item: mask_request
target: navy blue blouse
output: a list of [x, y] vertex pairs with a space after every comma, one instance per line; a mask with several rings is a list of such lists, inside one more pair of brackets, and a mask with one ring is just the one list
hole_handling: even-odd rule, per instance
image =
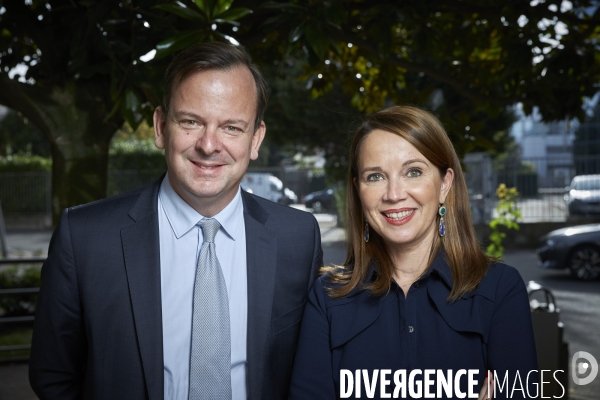
[[[478, 394], [488, 370], [496, 371], [500, 385], [504, 382], [504, 392], [496, 388], [496, 398], [527, 398], [536, 395], [537, 371], [537, 362], [528, 297], [524, 283], [518, 272], [512, 267], [499, 263], [493, 264], [475, 291], [454, 302], [447, 301], [452, 285], [452, 274], [441, 252], [425, 274], [410, 286], [407, 297], [395, 283], [386, 295], [374, 297], [367, 291], [357, 289], [344, 298], [331, 298], [324, 289], [331, 286], [324, 275], [316, 282], [309, 296], [303, 319], [293, 372], [290, 393], [290, 399], [340, 399], [340, 390], [345, 391], [345, 398], [350, 392], [348, 375], [356, 376], [356, 370], [366, 370], [370, 386], [375, 371], [391, 370], [384, 378], [391, 381], [383, 392], [392, 395], [395, 388], [393, 376], [396, 371], [405, 370], [407, 380], [411, 371], [416, 370], [415, 380], [425, 383], [424, 370], [441, 370], [446, 378], [453, 379], [460, 370], [466, 370], [466, 374], [459, 377], [460, 391], [451, 393], [441, 390], [441, 397], [437, 396], [436, 375], [428, 376], [435, 382], [427, 388], [437, 398], [455, 398], [464, 392], [468, 399], [467, 373], [471, 369], [477, 382], [474, 392]], [[370, 397], [361, 371], [359, 380], [361, 398], [381, 398], [380, 378], [376, 381], [375, 396]], [[340, 370], [345, 370], [344, 389], [340, 388]], [[357, 394], [355, 386], [349, 398], [355, 398]], [[421, 385], [421, 396], [425, 399], [425, 389]], [[404, 398], [413, 398], [408, 390]], [[372, 279], [373, 270], [367, 279]]]

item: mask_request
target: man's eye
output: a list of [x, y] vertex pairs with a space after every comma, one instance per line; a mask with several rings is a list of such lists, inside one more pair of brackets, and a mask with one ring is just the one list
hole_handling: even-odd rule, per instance
[[407, 172], [407, 176], [410, 177], [418, 177], [422, 175], [422, 171], [420, 169], [416, 168], [412, 168]]
[[183, 127], [189, 127], [187, 128], [197, 127], [199, 126], [198, 122], [194, 120], [182, 120], [178, 123]]
[[383, 178], [382, 174], [378, 173], [376, 173], [368, 175], [366, 180], [369, 182], [381, 181]]
[[226, 129], [229, 132], [234, 133], [238, 132], [242, 132], [242, 129], [239, 128], [234, 126], [227, 126]]

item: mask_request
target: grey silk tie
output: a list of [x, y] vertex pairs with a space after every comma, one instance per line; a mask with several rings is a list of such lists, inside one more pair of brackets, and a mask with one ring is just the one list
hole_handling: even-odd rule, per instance
[[201, 249], [197, 267], [194, 291], [190, 365], [189, 400], [220, 400], [231, 399], [231, 350], [229, 306], [226, 286], [223, 274], [216, 254], [214, 238], [221, 225], [217, 220], [210, 218], [203, 218], [199, 224], [203, 231], [204, 240]]

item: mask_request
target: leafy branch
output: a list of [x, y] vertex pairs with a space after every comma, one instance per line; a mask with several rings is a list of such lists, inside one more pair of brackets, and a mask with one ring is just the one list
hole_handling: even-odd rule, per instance
[[175, 36], [158, 43], [156, 47], [157, 52], [155, 56], [158, 60], [174, 52], [185, 48], [195, 43], [201, 42], [207, 39], [213, 41], [217, 38], [221, 40], [228, 40], [228, 36], [216, 30], [216, 24], [229, 24], [237, 27], [241, 25], [237, 20], [253, 12], [250, 9], [241, 7], [237, 8], [230, 8], [234, 0], [193, 0], [197, 10], [189, 7], [179, 1], [172, 3], [160, 4], [153, 7], [162, 10], [178, 16], [186, 20], [192, 21], [196, 25], [202, 27], [199, 29], [193, 29], [182, 31]]
[[497, 258], [501, 258], [505, 249], [502, 244], [503, 239], [506, 237], [506, 233], [501, 231], [500, 227], [507, 229], [519, 230], [518, 220], [522, 218], [521, 212], [517, 205], [516, 200], [519, 194], [516, 188], [507, 188], [504, 182], [497, 187], [496, 194], [499, 200], [498, 204], [495, 210], [498, 215], [490, 221], [489, 225], [492, 230], [490, 237], [490, 244], [487, 248], [488, 255]]

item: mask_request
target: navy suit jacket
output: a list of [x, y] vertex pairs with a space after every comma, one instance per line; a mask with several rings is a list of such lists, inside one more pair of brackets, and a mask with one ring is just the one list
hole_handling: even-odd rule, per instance
[[[375, 297], [365, 290], [356, 289], [345, 297], [331, 298], [326, 289], [332, 287], [325, 275], [319, 278], [310, 293], [303, 320], [290, 390], [290, 399], [330, 400], [340, 397], [340, 369], [348, 370], [354, 375], [356, 370], [367, 370], [372, 381], [374, 370], [390, 369], [392, 374], [386, 376], [391, 383], [386, 392], [391, 394], [394, 389], [393, 373], [401, 369], [406, 371], [431, 369], [444, 371], [477, 370], [477, 394], [488, 369], [496, 371], [502, 379], [507, 375], [511, 392], [518, 372], [524, 387], [529, 371], [537, 370], [537, 359], [527, 292], [523, 280], [514, 268], [498, 263], [492, 265], [476, 290], [453, 302], [446, 301], [453, 285], [450, 269], [440, 251], [426, 274], [411, 286], [407, 298], [395, 283], [386, 295]], [[530, 394], [534, 396], [538, 375], [534, 372], [529, 376]], [[380, 398], [381, 380], [377, 380], [374, 398]], [[497, 389], [497, 398], [510, 398], [511, 394]], [[466, 375], [461, 381], [461, 392], [466, 393]], [[516, 390], [511, 398], [522, 398], [522, 392]], [[376, 271], [374, 265], [367, 279], [372, 279]], [[362, 398], [367, 398], [363, 379]], [[419, 375], [418, 379], [423, 383], [424, 375]]]
[[[50, 243], [49, 255], [42, 269], [42, 283], [36, 312], [30, 362], [30, 381], [35, 392], [42, 399], [163, 399], [163, 347], [157, 199], [161, 179], [153, 185], [115, 197], [65, 210]], [[249, 400], [281, 399], [287, 396], [300, 323], [309, 289], [312, 285], [322, 261], [319, 227], [311, 214], [273, 203], [242, 191], [247, 246], [248, 314], [247, 349], [247, 391]]]

